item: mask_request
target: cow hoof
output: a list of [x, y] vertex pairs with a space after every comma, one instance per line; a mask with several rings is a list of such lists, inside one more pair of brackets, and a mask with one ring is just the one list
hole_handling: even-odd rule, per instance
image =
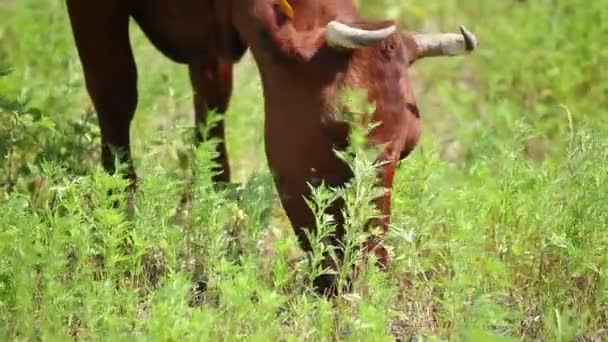
[[205, 294], [207, 290], [207, 282], [203, 280], [200, 280], [196, 281], [192, 289], [190, 297], [188, 301], [188, 306], [192, 308], [199, 307], [203, 304], [205, 298]]
[[227, 199], [235, 201], [238, 201], [240, 198], [240, 193], [242, 188], [242, 184], [239, 182], [217, 182], [219, 183], [214, 183], [214, 190], [219, 192], [220, 191], [225, 191], [226, 193]]
[[160, 280], [167, 274], [168, 270], [167, 262], [166, 257], [162, 249], [154, 247], [142, 256], [142, 263], [145, 277], [149, 284], [154, 288], [158, 286]]
[[344, 285], [340, 289], [338, 282], [338, 276], [333, 274], [325, 274], [317, 277], [313, 282], [314, 292], [318, 295], [322, 297], [330, 298], [335, 297], [343, 293], [347, 293], [351, 292], [352, 286], [352, 282], [348, 278]]

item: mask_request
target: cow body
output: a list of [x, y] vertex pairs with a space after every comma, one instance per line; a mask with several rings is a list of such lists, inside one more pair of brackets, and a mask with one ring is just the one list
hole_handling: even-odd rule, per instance
[[[132, 17], [156, 48], [173, 61], [188, 65], [194, 95], [196, 143], [202, 141], [199, 128], [205, 121], [208, 109], [223, 114], [227, 109], [232, 89], [232, 66], [245, 52], [247, 47], [238, 39], [238, 35], [230, 24], [229, 8], [226, 4], [212, 0], [93, 0], [89, 1], [67, 0], [68, 12], [79, 55], [84, 71], [86, 86], [98, 115], [102, 142], [102, 164], [107, 171], [114, 172], [115, 156], [129, 167], [129, 175], [134, 185], [136, 176], [130, 156], [130, 143], [129, 128], [138, 102], [137, 83], [137, 70], [129, 39], [129, 21]], [[222, 122], [210, 131], [210, 136], [221, 139], [218, 149], [219, 154], [216, 161], [220, 166], [216, 181], [230, 181], [230, 170], [224, 142], [224, 127]]]
[[[309, 185], [342, 186], [352, 178], [352, 171], [333, 151], [348, 146], [349, 125], [336, 116], [339, 93], [346, 87], [367, 89], [368, 99], [376, 105], [372, 113], [362, 113], [379, 124], [368, 136], [369, 144], [383, 144], [383, 151], [377, 156], [382, 165], [378, 171], [378, 183], [387, 190], [375, 203], [384, 217], [371, 223], [386, 233], [389, 223], [392, 182], [397, 163], [414, 149], [420, 136], [420, 117], [407, 70], [417, 59], [433, 56], [464, 54], [475, 47], [475, 37], [461, 27], [461, 34], [416, 34], [399, 32], [392, 21], [367, 21], [359, 16], [352, 0], [321, 1], [287, 0], [295, 15], [287, 15], [279, 0], [176, 0], [124, 1], [88, 2], [68, 0], [68, 6], [89, 89], [99, 114], [103, 142], [128, 148], [128, 128], [136, 100], [134, 63], [128, 43], [127, 24], [130, 15], [134, 18], [157, 48], [175, 61], [189, 64], [195, 90], [196, 124], [200, 124], [208, 108], [225, 111], [230, 96], [232, 63], [237, 61], [248, 47], [251, 51], [261, 76], [265, 105], [265, 152], [283, 206], [304, 251], [312, 250], [303, 229], [315, 229], [315, 219], [305, 200], [311, 193]], [[343, 201], [337, 200], [328, 211], [338, 222], [336, 233], [327, 243], [337, 245], [343, 238]], [[382, 236], [374, 236], [363, 247], [375, 253], [383, 269], [388, 267], [389, 255], [381, 243]], [[316, 290], [325, 294], [336, 293], [336, 277], [326, 275], [315, 279]], [[217, 180], [229, 180], [229, 170], [225, 149], [222, 143], [219, 159], [223, 172]], [[104, 149], [104, 166], [111, 171], [110, 151]], [[325, 266], [336, 268], [335, 260], [328, 256], [324, 261]], [[211, 134], [223, 139], [223, 125]], [[110, 30], [101, 34], [100, 27]]]

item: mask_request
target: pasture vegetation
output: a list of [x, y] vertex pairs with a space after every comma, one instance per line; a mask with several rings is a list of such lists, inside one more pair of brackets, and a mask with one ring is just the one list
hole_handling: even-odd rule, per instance
[[[319, 271], [310, 260], [302, 259], [293, 234], [277, 201], [263, 152], [263, 110], [258, 75], [249, 55], [238, 67], [234, 96], [227, 118], [228, 149], [239, 189], [214, 189], [210, 181], [211, 142], [192, 152], [188, 141], [193, 113], [186, 68], [172, 63], [155, 51], [135, 25], [131, 30], [139, 69], [140, 100], [133, 127], [134, 151], [141, 180], [136, 210], [130, 218], [122, 206], [114, 209], [112, 201], [124, 198], [124, 180], [104, 174], [99, 164], [99, 131], [84, 84], [63, 1], [51, 0], [0, 1], [0, 288], [0, 336], [7, 340], [129, 339], [154, 340], [410, 340], [490, 341], [530, 340], [564, 341], [605, 339], [608, 326], [608, 98], [608, 0], [577, 0], [501, 1], [359, 1], [368, 16], [396, 18], [409, 29], [454, 31], [461, 22], [477, 34], [481, 46], [470, 58], [428, 59], [414, 65], [413, 77], [425, 130], [420, 147], [400, 166], [394, 188], [392, 230], [388, 243], [395, 258], [392, 268], [384, 274], [369, 266], [356, 282], [353, 293], [328, 302], [310, 294], [311, 279]], [[359, 240], [363, 221], [374, 213], [370, 209], [372, 167], [369, 155], [357, 148], [348, 155], [357, 175], [349, 187], [340, 190], [320, 189], [312, 206], [320, 210], [334, 195], [347, 198], [350, 244]], [[192, 208], [180, 209], [178, 204], [184, 189], [192, 189]], [[318, 215], [322, 234], [332, 230], [329, 218]], [[197, 177], [189, 184], [190, 165], [194, 165]]]

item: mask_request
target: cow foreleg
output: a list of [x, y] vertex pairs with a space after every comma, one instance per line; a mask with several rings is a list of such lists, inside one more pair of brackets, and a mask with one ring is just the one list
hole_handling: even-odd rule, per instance
[[390, 256], [388, 250], [383, 246], [383, 241], [387, 234], [390, 222], [391, 208], [391, 195], [396, 166], [397, 166], [395, 159], [388, 159], [384, 155], [379, 159], [384, 162], [378, 173], [378, 185], [384, 189], [384, 193], [373, 202], [382, 217], [376, 219], [370, 220], [368, 227], [374, 230], [363, 244], [364, 258], [371, 252], [375, 254], [380, 270], [387, 271], [390, 263]]
[[381, 218], [375, 219], [370, 222], [370, 228], [380, 230], [376, 235], [372, 233], [363, 246], [366, 253], [373, 252], [377, 258], [378, 264], [381, 270], [387, 270], [390, 263], [390, 256], [388, 251], [383, 244], [383, 240], [388, 232], [390, 222], [391, 202], [391, 197], [393, 181], [396, 165], [396, 161], [388, 161], [379, 169], [379, 185], [385, 189], [383, 195], [375, 200], [375, 206], [382, 216]]

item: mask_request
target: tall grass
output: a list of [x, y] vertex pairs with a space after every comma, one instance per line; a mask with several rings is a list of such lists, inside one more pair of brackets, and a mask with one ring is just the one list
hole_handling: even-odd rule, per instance
[[[397, 18], [405, 29], [452, 31], [463, 23], [479, 36], [479, 50], [465, 58], [428, 59], [415, 64], [411, 71], [425, 129], [420, 147], [400, 165], [395, 181], [392, 224], [388, 244], [395, 261], [387, 273], [366, 266], [351, 292], [331, 301], [317, 298], [310, 289], [324, 245], [309, 258], [303, 258], [276, 196], [262, 149], [263, 116], [259, 78], [249, 56], [238, 66], [235, 93], [227, 118], [229, 153], [239, 186], [219, 190], [211, 185], [212, 141], [192, 151], [185, 137], [192, 120], [191, 92], [185, 68], [166, 61], [133, 25], [132, 29], [136, 58], [140, 66], [140, 102], [132, 131], [138, 171], [142, 178], [137, 195], [137, 208], [130, 218], [124, 210], [124, 180], [107, 175], [99, 166], [99, 132], [83, 81], [62, 1], [0, 1], [0, 291], [0, 335], [9, 340], [97, 340], [101, 339], [182, 340], [387, 340], [400, 339], [485, 341], [490, 340], [604, 340], [608, 326], [608, 289], [606, 281], [608, 230], [608, 126], [606, 77], [608, 22], [608, 1], [485, 1], [401, 2], [390, 0], [358, 3], [367, 16]], [[358, 258], [353, 247], [361, 237], [363, 222], [375, 213], [371, 210], [373, 161], [363, 150], [346, 156], [357, 175], [345, 189], [317, 189], [310, 206], [320, 209], [338, 195], [347, 200], [348, 266]], [[319, 241], [333, 229], [331, 219], [318, 211]], [[192, 194], [191, 206], [179, 207], [179, 200], [186, 188]], [[190, 183], [190, 167], [194, 167], [194, 183]]]

